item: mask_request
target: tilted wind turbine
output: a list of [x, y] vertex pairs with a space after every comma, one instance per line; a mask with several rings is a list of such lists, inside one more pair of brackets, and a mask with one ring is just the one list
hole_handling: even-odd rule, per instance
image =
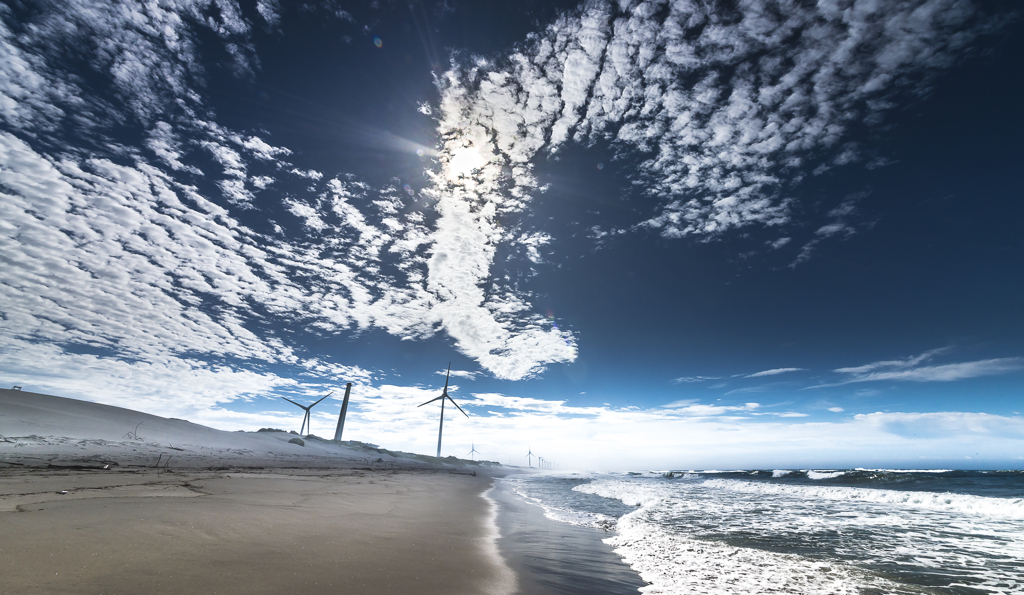
[[443, 428], [444, 412], [445, 399], [450, 400], [454, 406], [456, 406], [468, 419], [468, 416], [454, 400], [448, 395], [447, 390], [450, 374], [450, 363], [447, 372], [445, 386], [443, 390], [442, 395], [418, 406], [421, 407], [427, 404], [440, 400], [442, 403], [439, 430], [437, 452], [436, 456], [440, 458], [441, 448], [441, 444]]
[[303, 430], [308, 430], [311, 434], [311, 428], [306, 427], [311, 425], [310, 411], [313, 407], [332, 394], [333, 394], [333, 390], [326, 395], [320, 398], [319, 400], [308, 406], [304, 406], [286, 397], [281, 397], [284, 399], [294, 404], [304, 410], [305, 412], [302, 425], [300, 429], [300, 434], [303, 434]]

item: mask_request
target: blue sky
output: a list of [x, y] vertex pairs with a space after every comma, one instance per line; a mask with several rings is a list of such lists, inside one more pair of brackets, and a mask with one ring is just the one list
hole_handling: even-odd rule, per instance
[[[389, 3], [190, 2], [149, 5], [81, 2], [5, 4], [0, 12], [0, 259], [0, 382], [192, 420], [225, 429], [298, 426], [302, 413], [278, 397], [309, 399], [355, 383], [345, 437], [432, 454], [438, 411], [415, 406], [437, 395], [451, 360], [455, 398], [473, 415], [446, 423], [444, 454], [464, 455], [473, 443], [488, 458], [521, 464], [529, 448], [567, 468], [856, 467], [1020, 467], [1024, 462], [1024, 302], [1021, 185], [1021, 17], [1013, 4], [948, 0], [822, 3], [812, 7], [769, 2]], [[313, 432], [330, 437], [340, 403], [334, 396], [314, 409]]]

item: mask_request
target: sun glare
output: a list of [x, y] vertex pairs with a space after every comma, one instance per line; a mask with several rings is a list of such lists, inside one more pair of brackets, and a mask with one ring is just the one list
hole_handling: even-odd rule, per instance
[[448, 164], [447, 173], [448, 180], [453, 183], [457, 183], [461, 177], [468, 177], [476, 170], [487, 164], [489, 160], [477, 147], [471, 146], [467, 146], [454, 150]]

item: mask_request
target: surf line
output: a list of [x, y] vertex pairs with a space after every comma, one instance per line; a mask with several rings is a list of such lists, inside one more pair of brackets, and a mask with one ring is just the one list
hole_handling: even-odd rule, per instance
[[484, 538], [482, 546], [485, 553], [491, 560], [496, 570], [496, 575], [489, 595], [512, 595], [518, 591], [518, 578], [505, 559], [499, 552], [498, 541], [501, 535], [497, 521], [499, 504], [489, 495], [495, 488], [495, 480], [492, 478], [490, 487], [479, 495], [487, 502], [488, 512], [484, 522]]

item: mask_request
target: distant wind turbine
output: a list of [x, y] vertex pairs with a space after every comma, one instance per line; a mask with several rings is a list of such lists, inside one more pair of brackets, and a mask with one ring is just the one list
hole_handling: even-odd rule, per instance
[[532, 458], [530, 457], [537, 456], [532, 453], [532, 446], [529, 450], [528, 455], [526, 455], [528, 458], [528, 464], [532, 469]]
[[306, 427], [311, 425], [310, 411], [313, 407], [332, 394], [333, 394], [333, 390], [326, 395], [320, 398], [319, 400], [308, 406], [304, 406], [286, 397], [281, 397], [284, 399], [294, 404], [304, 410], [305, 412], [302, 425], [300, 429], [300, 434], [303, 434], [304, 429], [311, 433], [311, 428]]
[[418, 406], [421, 407], [439, 400], [442, 402], [437, 451], [436, 457], [440, 457], [441, 449], [441, 444], [443, 428], [444, 412], [445, 399], [450, 400], [467, 418], [468, 416], [454, 400], [448, 395], [447, 390], [450, 374], [450, 363], [447, 372], [445, 386], [443, 390], [442, 395]]
[[[475, 450], [475, 444], [473, 444], [472, 447], [471, 451], [468, 453], [466, 453], [471, 455], [471, 457], [475, 454], [481, 454], [480, 452]], [[475, 457], [473, 457], [473, 460], [475, 460]]]

